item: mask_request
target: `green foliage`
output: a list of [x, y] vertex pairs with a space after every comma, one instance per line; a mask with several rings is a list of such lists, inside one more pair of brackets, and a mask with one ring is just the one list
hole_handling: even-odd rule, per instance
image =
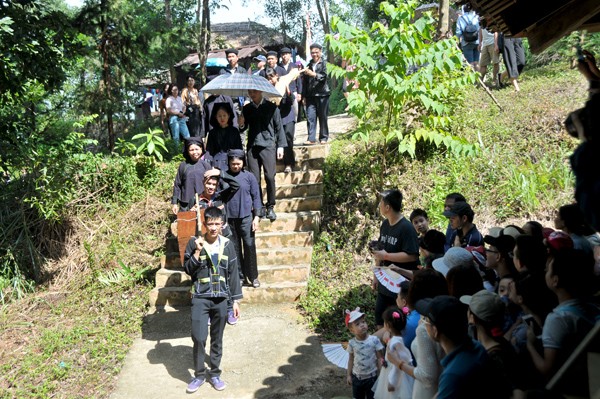
[[350, 111], [358, 117], [359, 123], [354, 137], [368, 145], [378, 133], [388, 142], [396, 142], [398, 152], [416, 157], [417, 142], [426, 142], [438, 147], [442, 146], [457, 154], [474, 154], [477, 147], [458, 136], [451, 135], [449, 131], [456, 108], [461, 104], [465, 89], [475, 82], [476, 76], [469, 68], [465, 68], [462, 56], [454, 39], [435, 41], [435, 20], [427, 14], [413, 22], [415, 1], [395, 5], [381, 3], [381, 10], [388, 18], [388, 24], [374, 23], [369, 33], [334, 18], [331, 27], [340, 33], [336, 41], [329, 37], [331, 49], [356, 68], [351, 73], [336, 67], [332, 67], [332, 74], [338, 77], [346, 76], [360, 85], [349, 92], [348, 100]]
[[159, 161], [163, 161], [163, 156], [162, 152], [169, 152], [165, 146], [165, 142], [163, 137], [163, 130], [155, 128], [157, 129], [149, 129], [148, 133], [141, 133], [136, 135], [132, 137], [132, 140], [142, 140], [140, 145], [136, 148], [136, 154], [146, 152], [148, 156], [152, 157], [156, 157]]
[[324, 185], [321, 232], [314, 247], [311, 272], [307, 293], [300, 303], [310, 324], [329, 340], [344, 340], [349, 336], [342, 324], [343, 310], [360, 306], [371, 318], [374, 307], [375, 294], [369, 291], [372, 261], [366, 248], [369, 240], [377, 238], [381, 220], [377, 210], [377, 192], [395, 186], [403, 192], [404, 217], [417, 207], [428, 212], [431, 227], [445, 232], [448, 221], [442, 214], [444, 198], [450, 191], [464, 194], [474, 210], [477, 227], [484, 233], [491, 227], [512, 224], [522, 225], [526, 220], [538, 220], [544, 225], [550, 225], [554, 212], [559, 206], [572, 202], [573, 179], [568, 160], [578, 141], [566, 135], [562, 123], [567, 113], [585, 103], [587, 82], [578, 73], [558, 64], [551, 64], [545, 67], [527, 71], [522, 75], [521, 92], [517, 95], [510, 89], [494, 92], [505, 110], [501, 112], [483, 92], [481, 88], [473, 86], [466, 91], [464, 104], [455, 111], [461, 117], [454, 119], [449, 128], [450, 132], [480, 144], [480, 150], [469, 156], [447, 152], [432, 151], [432, 146], [422, 143], [417, 145], [415, 158], [397, 158], [374, 147], [361, 145], [351, 138], [351, 134], [339, 136], [330, 145], [331, 150], [324, 167]]
[[138, 270], [127, 265], [122, 261], [118, 259], [118, 263], [121, 269], [113, 269], [103, 273], [98, 276], [98, 281], [102, 284], [108, 286], [113, 285], [124, 286], [128, 286], [132, 287], [147, 280], [147, 275], [152, 268], [148, 266]]

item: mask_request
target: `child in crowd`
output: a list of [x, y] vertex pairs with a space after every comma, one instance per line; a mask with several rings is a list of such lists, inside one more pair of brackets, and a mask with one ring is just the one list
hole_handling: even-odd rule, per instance
[[[390, 363], [387, 363], [382, 370], [373, 389], [375, 399], [412, 399], [412, 390], [414, 379], [406, 374]], [[383, 313], [384, 327], [392, 338], [387, 342], [386, 357], [387, 361], [390, 352], [395, 352], [399, 359], [408, 362], [412, 362], [412, 357], [410, 352], [403, 342], [402, 337], [402, 332], [406, 325], [406, 320], [404, 311], [396, 307], [390, 307]]]
[[415, 229], [419, 237], [423, 237], [429, 229], [429, 220], [426, 211], [420, 209], [416, 209], [411, 213], [409, 218]]
[[374, 399], [373, 387], [377, 378], [378, 370], [383, 360], [383, 353], [384, 347], [377, 337], [369, 335], [364, 313], [360, 312], [360, 307], [352, 311], [346, 310], [345, 323], [349, 330], [355, 336], [349, 341], [347, 350], [349, 354], [347, 373], [347, 383], [352, 386], [353, 399]]
[[201, 194], [204, 190], [204, 175], [206, 171], [211, 169], [210, 164], [202, 159], [204, 148], [201, 137], [192, 137], [185, 140], [183, 154], [185, 161], [180, 163], [173, 186], [172, 211], [176, 214], [180, 211], [187, 211], [192, 209], [195, 204], [195, 194]]
[[233, 311], [236, 318], [240, 316], [239, 301], [242, 297], [236, 254], [231, 241], [220, 234], [223, 222], [223, 213], [219, 208], [213, 206], [206, 208], [203, 222], [206, 232], [203, 236], [191, 237], [186, 248], [184, 266], [186, 273], [191, 276], [194, 287], [192, 297], [192, 308], [191, 312], [194, 368], [194, 377], [187, 387], [187, 392], [192, 393], [198, 390], [206, 381], [205, 348], [208, 335], [208, 322], [210, 317], [210, 336], [211, 336], [209, 381], [213, 388], [220, 391], [226, 388], [226, 383], [220, 379], [221, 372], [219, 368], [222, 355], [222, 341], [226, 318], [228, 301], [233, 301]]
[[244, 151], [240, 149], [235, 149], [228, 152], [229, 164], [229, 174], [235, 177], [240, 186], [239, 190], [226, 204], [227, 212], [232, 233], [231, 239], [234, 243], [239, 263], [242, 271], [241, 276], [245, 286], [261, 287], [258, 279], [257, 260], [255, 237], [255, 233], [258, 228], [259, 218], [259, 213], [262, 207], [258, 184], [254, 175], [244, 170]]
[[228, 170], [228, 161], [227, 154], [230, 149], [241, 149], [243, 148], [239, 130], [233, 126], [233, 111], [231, 107], [228, 103], [222, 103], [214, 106], [211, 117], [211, 125], [216, 127], [209, 131], [206, 144], [206, 154], [204, 159], [210, 163], [214, 167], [223, 170]]

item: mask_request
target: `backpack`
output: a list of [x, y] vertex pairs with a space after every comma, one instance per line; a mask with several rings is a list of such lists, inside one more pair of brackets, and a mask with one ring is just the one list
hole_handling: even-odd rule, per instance
[[479, 36], [479, 27], [478, 20], [475, 24], [472, 17], [470, 21], [465, 15], [465, 19], [466, 23], [464, 30], [463, 28], [463, 39], [468, 43], [476, 42], [478, 40]]

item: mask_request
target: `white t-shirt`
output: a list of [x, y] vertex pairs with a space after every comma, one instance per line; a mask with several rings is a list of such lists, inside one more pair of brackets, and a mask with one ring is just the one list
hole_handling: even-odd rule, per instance
[[494, 45], [494, 33], [489, 32], [486, 28], [481, 28], [482, 34], [482, 47], [493, 45]]
[[166, 101], [166, 108], [172, 112], [175, 113], [183, 112], [184, 106], [183, 108], [183, 103], [181, 97], [177, 97], [169, 96]]
[[353, 372], [355, 375], [362, 376], [371, 374], [377, 372], [377, 357], [376, 353], [378, 349], [383, 351], [384, 347], [378, 338], [374, 336], [369, 335], [363, 340], [359, 340], [353, 337], [350, 341], [347, 350], [349, 354], [354, 354]]

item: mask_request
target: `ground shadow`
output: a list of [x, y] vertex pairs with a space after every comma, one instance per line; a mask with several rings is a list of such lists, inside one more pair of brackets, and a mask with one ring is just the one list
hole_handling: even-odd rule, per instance
[[169, 375], [173, 378], [181, 381], [187, 384], [193, 377], [189, 370], [193, 369], [192, 342], [190, 337], [189, 341], [189, 345], [174, 345], [169, 341], [184, 338], [189, 338], [191, 330], [190, 307], [183, 307], [168, 312], [162, 311], [147, 315], [144, 317], [142, 329], [142, 339], [155, 342], [154, 348], [147, 352], [147, 358], [150, 364], [163, 364]]

